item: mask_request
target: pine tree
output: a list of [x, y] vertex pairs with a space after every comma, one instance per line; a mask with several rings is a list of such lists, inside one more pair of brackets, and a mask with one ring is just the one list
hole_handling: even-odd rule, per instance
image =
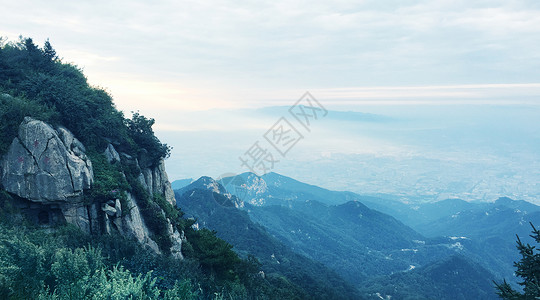
[[49, 39], [47, 39], [44, 44], [43, 51], [43, 56], [47, 59], [53, 62], [55, 62], [58, 58], [56, 52], [49, 41]]
[[[523, 292], [515, 291], [504, 279], [503, 283], [495, 283], [497, 290], [497, 294], [503, 299], [540, 299], [540, 250], [529, 244], [524, 244], [516, 234], [517, 240], [517, 248], [521, 256], [521, 260], [519, 262], [515, 262], [514, 265], [518, 270], [514, 273], [524, 281], [518, 283], [523, 287]], [[530, 236], [538, 243], [540, 243], [540, 230], [536, 229], [531, 222], [532, 229], [532, 233]]]

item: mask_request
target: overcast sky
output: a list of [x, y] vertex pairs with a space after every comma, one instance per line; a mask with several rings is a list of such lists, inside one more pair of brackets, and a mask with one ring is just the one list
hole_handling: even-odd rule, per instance
[[74, 63], [83, 68], [91, 83], [104, 87], [111, 92], [120, 108], [129, 111], [135, 108], [152, 113], [164, 107], [171, 109], [195, 109], [249, 107], [291, 103], [306, 90], [340, 104], [350, 104], [356, 101], [373, 101], [409, 99], [422, 100], [492, 99], [503, 94], [506, 101], [529, 100], [540, 93], [540, 2], [535, 0], [443, 1], [294, 1], [127, 1], [36, 1], [18, 0], [3, 2], [0, 20], [0, 35], [15, 41], [19, 35], [31, 37], [40, 45], [48, 37], [64, 61]]

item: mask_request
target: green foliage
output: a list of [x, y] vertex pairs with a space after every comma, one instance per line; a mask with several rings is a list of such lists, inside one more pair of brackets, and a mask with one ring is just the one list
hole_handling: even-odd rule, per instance
[[200, 289], [194, 289], [193, 285], [190, 280], [186, 279], [187, 280], [179, 281], [175, 282], [175, 284], [172, 289], [165, 291], [163, 299], [167, 300], [189, 300], [198, 299], [201, 291]]
[[[515, 274], [523, 280], [519, 283], [523, 288], [523, 292], [516, 291], [504, 279], [503, 283], [495, 283], [497, 290], [497, 294], [504, 299], [536, 299], [540, 298], [540, 253], [539, 249], [527, 243], [523, 243], [517, 234], [517, 248], [521, 256], [520, 261], [513, 263], [517, 270], [516, 270]], [[540, 230], [536, 229], [532, 223], [530, 223], [532, 230], [531, 236], [537, 244], [540, 243]]]
[[150, 157], [150, 161], [156, 162], [161, 158], [169, 158], [171, 148], [165, 144], [161, 143], [154, 134], [152, 127], [155, 121], [154, 119], [144, 117], [137, 112], [134, 112], [131, 119], [126, 119], [125, 122], [131, 136], [136, 144], [140, 147], [138, 151], [144, 151], [144, 155], [148, 155]]
[[[194, 221], [183, 219], [183, 213], [169, 203], [160, 194], [150, 195], [139, 182], [140, 168], [136, 161], [143, 167], [156, 166], [162, 158], [169, 157], [171, 149], [156, 138], [152, 129], [154, 120], [136, 113], [128, 120], [114, 106], [111, 96], [104, 90], [90, 86], [79, 68], [70, 64], [63, 63], [48, 40], [41, 49], [30, 39], [21, 37], [18, 43], [7, 43], [0, 38], [0, 145], [0, 155], [4, 154], [17, 133], [17, 127], [26, 115], [59, 126], [65, 126], [85, 145], [94, 167], [95, 182], [85, 201], [102, 202], [117, 198], [122, 201], [123, 213], [128, 211], [126, 191], [135, 197], [145, 222], [162, 251], [168, 252], [172, 243], [168, 233], [167, 217], [178, 230], [184, 230], [191, 240], [182, 247], [189, 257], [181, 261], [143, 249], [134, 241], [129, 241], [120, 236], [89, 236], [70, 226], [61, 227], [51, 232], [37, 228], [29, 228], [17, 223], [17, 228], [7, 228], [5, 223], [0, 222], [0, 299], [211, 299], [215, 298], [236, 299], [290, 299], [282, 285], [278, 290], [273, 286], [275, 279], [265, 280], [257, 274], [260, 266], [254, 257], [243, 261], [232, 249], [231, 245], [216, 237], [215, 233], [206, 230], [196, 231], [190, 228]], [[119, 151], [132, 157], [110, 165], [102, 153], [109, 142]], [[8, 219], [3, 217], [10, 214], [13, 197], [0, 190], [0, 215], [2, 222]]]
[[[282, 299], [273, 295], [272, 286], [254, 273], [257, 269], [250, 260], [240, 261], [236, 258], [237, 266], [228, 266], [235, 274], [232, 279], [227, 275], [220, 278], [218, 273], [209, 274], [202, 272], [197, 261], [191, 259], [179, 260], [161, 255], [153, 255], [149, 250], [141, 249], [135, 241], [129, 241], [117, 236], [89, 236], [70, 226], [64, 227], [55, 232], [50, 232], [40, 229], [29, 229], [24, 227], [8, 228], [4, 225], [0, 225], [0, 299], [213, 299], [218, 295], [228, 299]], [[252, 293], [248, 297], [248, 286]], [[221, 242], [213, 242], [209, 245], [219, 244]], [[238, 272], [248, 272], [238, 276]], [[210, 240], [214, 239], [210, 233]]]
[[[74, 65], [63, 63], [58, 57], [51, 43], [47, 40], [42, 48], [37, 47], [31, 39], [21, 37], [18, 43], [0, 43], [0, 92], [15, 96], [18, 102], [3, 100], [1, 104], [2, 120], [9, 120], [9, 124], [2, 124], [2, 133], [14, 134], [13, 127], [18, 125], [24, 116], [30, 115], [42, 120], [61, 124], [70, 130], [88, 148], [102, 152], [109, 140], [114, 140], [120, 145], [118, 150], [134, 156], [146, 151], [151, 164], [156, 164], [160, 159], [169, 156], [170, 148], [160, 142], [155, 136], [151, 128], [154, 122], [137, 113], [130, 119], [125, 119], [122, 113], [116, 109], [112, 101], [112, 97], [104, 90], [90, 86], [80, 69]], [[6, 137], [0, 136], [0, 153], [7, 147], [3, 144], [11, 142]]]
[[[37, 47], [31, 39], [21, 37], [18, 43], [0, 43], [0, 90], [16, 97], [0, 94], [0, 155], [6, 152], [13, 138], [17, 133], [17, 128], [26, 115], [57, 125], [62, 125], [69, 129], [86, 147], [94, 168], [95, 182], [86, 200], [92, 202], [103, 202], [113, 199], [120, 199], [124, 214], [129, 212], [127, 197], [124, 191], [130, 191], [137, 197], [145, 222], [153, 233], [156, 241], [162, 250], [167, 252], [172, 244], [167, 234], [167, 221], [159, 206], [141, 186], [137, 178], [141, 171], [133, 162], [122, 164], [109, 164], [101, 153], [110, 141], [114, 141], [117, 150], [138, 158], [139, 162], [144, 163], [144, 167], [157, 165], [160, 160], [169, 156], [170, 148], [158, 140], [152, 129], [154, 120], [135, 113], [131, 119], [124, 118], [123, 114], [115, 108], [110, 95], [102, 89], [91, 87], [78, 67], [61, 62], [48, 39], [42, 48]], [[172, 210], [167, 210], [175, 220], [179, 219]]]
[[18, 127], [23, 120], [25, 116], [29, 116], [38, 119], [52, 123], [55, 123], [58, 117], [58, 113], [49, 107], [34, 101], [28, 100], [21, 98], [12, 97], [4, 93], [3, 95], [0, 88], [0, 119], [3, 122], [0, 122], [0, 156], [6, 153], [12, 141], [17, 135], [18, 131]]
[[216, 232], [206, 229], [202, 229], [197, 231], [186, 231], [187, 239], [190, 240], [193, 246], [195, 258], [201, 263], [201, 266], [211, 274], [215, 274], [219, 277], [230, 279], [234, 279], [236, 275], [234, 271], [235, 266], [241, 261], [237, 254], [232, 250], [232, 246], [223, 240], [216, 237]]
[[110, 164], [103, 154], [98, 153], [95, 151], [88, 152], [88, 156], [92, 162], [94, 173], [94, 183], [89, 195], [90, 201], [106, 202], [108, 200], [120, 198], [124, 214], [130, 211], [127, 205], [125, 191], [129, 190], [130, 187], [122, 172], [121, 165], [117, 162]]
[[6, 232], [3, 227], [0, 231], [0, 298], [4, 299], [9, 298], [35, 298], [43, 285], [44, 271], [44, 265], [45, 258], [43, 249], [20, 236], [12, 234], [6, 239]]

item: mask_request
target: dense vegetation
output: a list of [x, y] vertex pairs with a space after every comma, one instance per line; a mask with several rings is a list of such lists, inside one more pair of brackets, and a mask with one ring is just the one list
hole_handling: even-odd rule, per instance
[[17, 128], [25, 116], [30, 116], [57, 126], [65, 126], [84, 144], [94, 165], [95, 173], [95, 183], [92, 190], [86, 196], [89, 202], [99, 201], [103, 202], [112, 197], [120, 199], [125, 208], [125, 191], [136, 195], [144, 207], [141, 212], [161, 249], [168, 250], [171, 244], [170, 238], [166, 236], [167, 223], [158, 206], [142, 188], [136, 179], [141, 170], [132, 163], [123, 159], [121, 164], [110, 165], [102, 154], [108, 143], [113, 143], [117, 150], [131, 157], [135, 157], [146, 166], [156, 165], [161, 158], [166, 158], [170, 153], [170, 148], [159, 141], [152, 130], [153, 121], [135, 112], [130, 120], [114, 107], [111, 96], [102, 89], [91, 87], [80, 69], [73, 65], [63, 63], [47, 39], [42, 49], [37, 47], [30, 38], [22, 38], [16, 43], [6, 43], [0, 38], [0, 127], [0, 155], [4, 154], [17, 133]]
[[[71, 226], [61, 227], [51, 233], [49, 230], [18, 225], [14, 227], [11, 219], [10, 224], [0, 223], [0, 299], [127, 299], [131, 296], [135, 299], [206, 299], [243, 298], [276, 299], [279, 294], [270, 283], [258, 275], [258, 265], [255, 260], [240, 260], [225, 242], [216, 238], [213, 234], [203, 231], [196, 243], [203, 251], [198, 257], [179, 260], [142, 249], [138, 243], [114, 235], [92, 236], [83, 233]], [[208, 272], [207, 266], [209, 260], [217, 272]], [[213, 244], [222, 244], [225, 248], [213, 249]]]

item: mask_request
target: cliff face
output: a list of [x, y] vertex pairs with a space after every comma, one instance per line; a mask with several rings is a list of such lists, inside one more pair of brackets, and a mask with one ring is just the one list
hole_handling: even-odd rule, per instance
[[[31, 221], [43, 225], [66, 223], [73, 224], [85, 232], [93, 234], [109, 234], [115, 231], [125, 236], [134, 238], [142, 244], [159, 253], [165, 250], [178, 258], [182, 258], [181, 249], [183, 233], [177, 231], [168, 219], [167, 235], [171, 238], [172, 245], [171, 249], [160, 249], [141, 214], [140, 200], [127, 191], [123, 202], [117, 197], [89, 201], [85, 197], [94, 184], [94, 171], [83, 144], [76, 139], [71, 132], [62, 127], [55, 128], [43, 122], [26, 117], [19, 127], [18, 134], [12, 142], [7, 153], [0, 161], [0, 181], [3, 189], [21, 198], [15, 204]], [[104, 154], [110, 164], [122, 160], [128, 160], [141, 170], [138, 179], [143, 189], [151, 195], [159, 194], [170, 204], [175, 205], [175, 197], [166, 174], [163, 159], [156, 165], [117, 152], [113, 145], [109, 144]], [[128, 206], [122, 208], [122, 202]]]

